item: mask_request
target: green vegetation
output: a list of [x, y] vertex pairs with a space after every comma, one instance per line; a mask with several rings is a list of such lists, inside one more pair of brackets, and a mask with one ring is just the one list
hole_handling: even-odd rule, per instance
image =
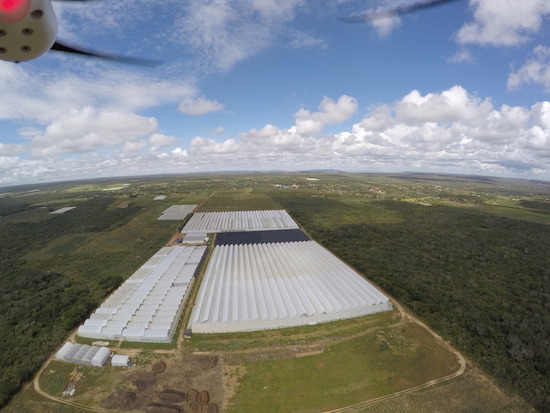
[[[359, 402], [423, 384], [432, 379], [444, 377], [458, 369], [456, 357], [438, 344], [434, 344], [433, 338], [421, 327], [415, 324], [410, 324], [405, 326], [381, 329], [375, 334], [367, 334], [340, 344], [329, 347], [323, 353], [306, 357], [281, 360], [245, 363], [247, 374], [243, 377], [241, 388], [229, 407], [228, 411], [240, 412], [247, 411], [278, 412], [298, 411], [303, 412], [316, 412], [355, 404]], [[289, 380], [290, 376], [298, 380]]]
[[[385, 175], [381, 174], [287, 174], [162, 176], [60, 183], [0, 190], [0, 356], [0, 408], [4, 406], [25, 381], [30, 379], [43, 362], [111, 291], [159, 249], [183, 223], [156, 220], [161, 211], [175, 203], [201, 204], [201, 211], [286, 208], [306, 232], [401, 302], [507, 388], [516, 392], [542, 412], [550, 409], [550, 354], [545, 347], [550, 329], [550, 183], [493, 178], [412, 174]], [[283, 378], [317, 371], [323, 362], [325, 371], [336, 363], [368, 366], [367, 347], [381, 356], [400, 353], [404, 367], [423, 357], [421, 349], [394, 328], [378, 334], [331, 345], [325, 353], [289, 361], [276, 360], [247, 364], [243, 384], [272, 380], [278, 390], [269, 396], [258, 386], [255, 394], [237, 393], [234, 406], [249, 406], [265, 397], [279, 398], [275, 403], [301, 399], [294, 382]], [[242, 335], [194, 336], [186, 350], [243, 351], [255, 348], [291, 344], [297, 334], [306, 346], [309, 340], [352, 335], [366, 327], [351, 321], [341, 324]], [[361, 376], [364, 370], [353, 368], [327, 383], [327, 374], [312, 377], [308, 388], [338, 388], [339, 383], [358, 385], [357, 397], [346, 391], [311, 396], [311, 400], [301, 400], [311, 411], [322, 406], [340, 406], [388, 391], [392, 375], [384, 369], [372, 382]], [[407, 382], [391, 388], [405, 388], [416, 380], [415, 374], [404, 372]], [[49, 211], [66, 206], [78, 206], [62, 215], [50, 215]], [[48, 407], [53, 411], [73, 411], [69, 406]], [[102, 191], [125, 183], [131, 184], [117, 191]], [[166, 201], [152, 201], [155, 195], [167, 195]], [[390, 318], [372, 327], [385, 329]], [[150, 351], [145, 345], [144, 358]], [[264, 376], [266, 365], [270, 376]]]

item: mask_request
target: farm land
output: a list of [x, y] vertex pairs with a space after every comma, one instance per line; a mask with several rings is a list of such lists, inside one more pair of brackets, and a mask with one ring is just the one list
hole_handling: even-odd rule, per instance
[[[550, 359], [545, 348], [550, 330], [550, 183], [496, 178], [417, 174], [290, 173], [286, 174], [204, 175], [138, 177], [5, 188], [0, 190], [0, 259], [1, 299], [0, 304], [0, 404], [7, 411], [73, 412], [90, 411], [187, 411], [192, 407], [188, 397], [196, 397], [195, 408], [235, 411], [342, 411], [375, 412], [471, 411], [498, 412], [547, 411], [550, 405]], [[84, 367], [46, 360], [102, 300], [172, 237], [185, 222], [156, 220], [161, 211], [174, 204], [199, 204], [200, 211], [286, 209], [309, 235], [359, 271], [395, 300], [393, 312], [314, 326], [241, 334], [196, 335], [185, 340], [179, 330], [176, 344], [111, 343], [121, 354], [130, 354], [137, 365], [129, 369]], [[69, 382], [76, 384], [75, 396], [60, 396]], [[78, 207], [61, 215], [48, 214], [56, 209], [71, 206]], [[208, 403], [197, 404], [200, 392], [208, 392]], [[152, 201], [156, 195], [167, 195], [164, 201]]]

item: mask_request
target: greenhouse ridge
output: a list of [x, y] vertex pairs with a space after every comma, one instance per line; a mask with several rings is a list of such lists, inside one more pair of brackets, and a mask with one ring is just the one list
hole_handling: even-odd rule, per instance
[[357, 273], [314, 241], [298, 241], [294, 242], [230, 245], [216, 246], [205, 274], [191, 319], [191, 328], [193, 332], [203, 333], [249, 331], [313, 324], [360, 316], [389, 310], [393, 307], [386, 297]]

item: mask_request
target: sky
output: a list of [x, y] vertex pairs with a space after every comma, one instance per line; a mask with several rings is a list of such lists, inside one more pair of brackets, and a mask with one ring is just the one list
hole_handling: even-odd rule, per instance
[[0, 186], [89, 178], [169, 173], [334, 169], [353, 172], [392, 172], [411, 171], [487, 175], [550, 180], [550, 2], [546, 0], [461, 0], [407, 14], [351, 25], [338, 18], [415, 3], [411, 0], [109, 0], [86, 2], [54, 2], [58, 23], [58, 39], [68, 44], [103, 52], [153, 59], [163, 62], [154, 68], [88, 58], [52, 51], [34, 60], [17, 64], [0, 60]]

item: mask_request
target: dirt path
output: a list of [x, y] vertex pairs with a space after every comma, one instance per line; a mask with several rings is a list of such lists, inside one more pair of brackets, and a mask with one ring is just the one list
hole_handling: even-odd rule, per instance
[[454, 379], [462, 375], [465, 371], [467, 362], [463, 355], [455, 349], [440, 336], [432, 330], [424, 323], [409, 313], [398, 303], [394, 300], [392, 300], [393, 305], [397, 308], [403, 321], [407, 321], [418, 324], [422, 327], [448, 350], [456, 356], [459, 364], [459, 369], [450, 375], [437, 379], [429, 381], [429, 382], [387, 395], [368, 400], [350, 406], [323, 412], [326, 413], [339, 413], [356, 411], [359, 408], [367, 406], [371, 404], [387, 400], [424, 389], [446, 381]]
[[83, 405], [79, 404], [79, 403], [51, 395], [41, 389], [39, 382], [40, 377], [44, 370], [50, 363], [54, 358], [53, 354], [42, 366], [38, 372], [33, 380], [33, 388], [38, 394], [46, 399], [80, 409], [84, 411], [95, 412], [105, 412], [101, 409], [93, 408]]

